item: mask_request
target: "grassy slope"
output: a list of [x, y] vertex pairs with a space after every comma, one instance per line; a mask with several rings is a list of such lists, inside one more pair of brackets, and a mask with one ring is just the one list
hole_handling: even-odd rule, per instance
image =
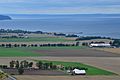
[[[75, 66], [79, 67], [88, 68], [87, 72], [86, 70], [87, 74], [88, 75], [116, 75], [116, 74], [109, 71], [104, 70], [91, 66], [80, 63], [76, 62], [68, 62], [54, 61], [50, 61], [53, 62], [53, 64], [58, 65], [63, 65], [67, 67], [72, 66], [73, 67], [77, 67]], [[49, 62], [49, 61], [45, 61], [45, 60], [42, 62]]]
[[[26, 57], [26, 56], [41, 56], [44, 55], [44, 53], [43, 54], [41, 53], [41, 54], [37, 54], [38, 53], [32, 52], [33, 50], [49, 50], [49, 49], [61, 49], [61, 50], [64, 50], [64, 49], [80, 49], [80, 48], [84, 48], [84, 47], [26, 47], [26, 48], [0, 48], [0, 57]], [[41, 54], [42, 54], [42, 55]]]

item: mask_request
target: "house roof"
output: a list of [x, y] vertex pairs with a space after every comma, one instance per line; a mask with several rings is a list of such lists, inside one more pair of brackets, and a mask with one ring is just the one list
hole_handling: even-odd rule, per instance
[[75, 72], [77, 74], [86, 74], [86, 71], [84, 70], [74, 69], [73, 72]]

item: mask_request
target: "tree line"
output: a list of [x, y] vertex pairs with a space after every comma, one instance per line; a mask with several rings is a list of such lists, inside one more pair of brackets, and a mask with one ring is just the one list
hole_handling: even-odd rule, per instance
[[76, 44], [66, 44], [62, 43], [52, 44], [51, 43], [45, 44], [10, 44], [12, 43], [6, 44], [0, 44], [0, 47], [12, 48], [13, 47], [56, 47], [69, 46], [79, 46], [79, 42], [74, 43]]
[[120, 47], [120, 39], [115, 39], [112, 44], [112, 46], [119, 47]]
[[38, 61], [34, 64], [36, 65], [33, 64], [33, 62], [29, 62], [25, 60], [23, 61], [11, 61], [10, 64], [10, 68], [12, 69], [16, 68], [14, 69], [18, 69], [18, 72], [20, 75], [24, 73], [24, 69], [33, 69], [31, 68], [35, 69], [35, 67], [33, 67], [33, 65], [36, 66], [38, 70], [63, 70], [63, 71], [67, 70], [71, 70], [71, 71], [77, 68], [77, 69], [84, 70], [88, 70], [88, 68], [75, 66], [74, 67], [72, 66], [68, 66], [60, 65], [62, 64], [57, 65], [52, 62], [50, 62]]
[[17, 29], [18, 30], [6, 29], [0, 29], [0, 33], [29, 33], [27, 34], [34, 33], [39, 34], [43, 34], [43, 32], [41, 31], [28, 31]]
[[95, 36], [88, 36], [86, 37], [80, 37], [75, 40], [78, 41], [83, 40], [87, 40], [98, 39], [113, 39], [109, 37], [107, 37]]
[[84, 70], [88, 70], [88, 68], [77, 66], [65, 66], [61, 64], [54, 64], [54, 62], [50, 61], [36, 61], [35, 63], [25, 60], [21, 61], [15, 60], [13, 60], [9, 62], [9, 67], [6, 65], [0, 65], [0, 68], [3, 69], [17, 69], [18, 72], [21, 76], [25, 71], [27, 69], [33, 70], [31, 69], [36, 70], [60, 70], [65, 71], [70, 70], [71, 71], [75, 69]]

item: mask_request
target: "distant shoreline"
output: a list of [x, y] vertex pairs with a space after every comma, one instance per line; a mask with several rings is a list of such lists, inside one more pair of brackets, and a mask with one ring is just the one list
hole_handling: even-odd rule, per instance
[[[37, 31], [32, 31], [26, 30], [28, 31], [24, 30], [16, 29], [17, 30], [9, 29], [0, 29], [0, 35], [3, 35], [7, 33], [8, 34], [15, 34], [13, 33], [17, 34], [21, 35], [20, 36], [24, 34], [43, 34], [57, 36], [68, 37], [75, 38], [79, 38], [79, 40], [85, 40], [98, 39], [116, 39], [111, 37], [107, 37], [103, 36], [105, 37], [99, 36], [79, 36], [79, 34], [83, 34], [83, 32], [78, 32], [80, 33], [75, 32], [77, 33], [73, 32], [68, 33], [56, 32], [51, 32]], [[17, 37], [17, 36], [16, 35], [16, 37]]]
[[79, 33], [77, 32], [82, 32], [84, 33], [79, 35], [82, 36], [97, 36], [117, 38], [119, 39], [120, 37], [119, 27], [120, 23], [120, 14], [64, 14], [49, 14], [51, 15], [43, 14], [24, 14], [13, 14], [16, 16], [8, 15], [12, 17], [12, 20], [6, 21], [0, 21], [0, 26], [6, 29], [8, 28], [13, 29], [21, 29], [34, 31], [41, 30], [47, 32], [58, 32], [56, 33], [62, 32], [60, 33], [72, 32]]
[[0, 20], [11, 20], [13, 19], [9, 16], [4, 15], [0, 15]]

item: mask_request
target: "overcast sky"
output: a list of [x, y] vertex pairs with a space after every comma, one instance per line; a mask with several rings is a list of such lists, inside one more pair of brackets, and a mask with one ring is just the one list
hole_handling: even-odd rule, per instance
[[42, 13], [50, 14], [48, 13], [53, 14], [59, 13], [63, 14], [67, 13], [71, 14], [75, 13], [76, 14], [82, 14], [86, 13], [84, 14], [103, 13], [120, 13], [120, 0], [0, 0], [0, 14], [44, 14]]

